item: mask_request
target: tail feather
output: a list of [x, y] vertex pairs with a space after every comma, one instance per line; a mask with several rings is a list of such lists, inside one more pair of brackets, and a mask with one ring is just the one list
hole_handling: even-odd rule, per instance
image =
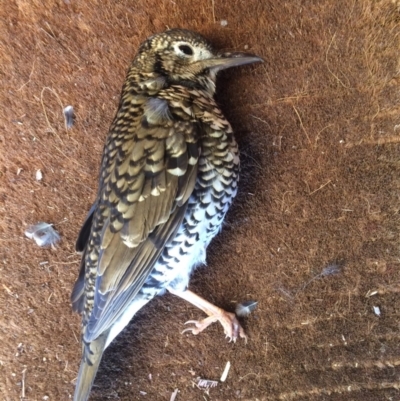
[[100, 364], [101, 359], [106, 346], [106, 342], [108, 335], [108, 331], [90, 343], [85, 344], [77, 381], [73, 401], [86, 401], [88, 400], [93, 383]]

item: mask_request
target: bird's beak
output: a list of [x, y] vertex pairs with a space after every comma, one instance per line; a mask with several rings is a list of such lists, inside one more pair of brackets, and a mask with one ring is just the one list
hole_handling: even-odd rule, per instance
[[218, 71], [229, 68], [257, 62], [265, 62], [262, 58], [251, 54], [245, 53], [235, 52], [233, 53], [225, 53], [221, 54], [217, 57], [206, 60], [204, 60], [207, 67], [211, 70]]

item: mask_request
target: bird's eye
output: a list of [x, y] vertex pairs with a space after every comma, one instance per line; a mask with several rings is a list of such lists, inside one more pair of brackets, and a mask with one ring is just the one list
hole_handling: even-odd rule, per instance
[[180, 45], [179, 48], [179, 50], [183, 52], [186, 55], [193, 55], [193, 50], [190, 46], [186, 45]]

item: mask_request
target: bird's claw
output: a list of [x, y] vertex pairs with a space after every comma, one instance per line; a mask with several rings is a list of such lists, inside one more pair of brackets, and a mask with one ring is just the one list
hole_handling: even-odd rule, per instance
[[245, 339], [246, 344], [247, 342], [247, 337], [243, 329], [237, 319], [235, 315], [231, 313], [223, 311], [224, 312], [218, 315], [213, 315], [206, 318], [202, 320], [190, 320], [184, 323], [186, 324], [194, 324], [194, 326], [186, 329], [182, 331], [182, 334], [189, 331], [196, 335], [204, 330], [211, 324], [218, 321], [222, 324], [225, 334], [225, 338], [228, 338], [230, 342], [236, 343], [238, 337]]

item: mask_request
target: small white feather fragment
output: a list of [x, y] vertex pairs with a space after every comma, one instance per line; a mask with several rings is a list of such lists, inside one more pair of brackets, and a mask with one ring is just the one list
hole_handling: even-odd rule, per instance
[[66, 127], [69, 129], [72, 128], [72, 127], [74, 123], [74, 111], [73, 106], [69, 105], [65, 107], [63, 111], [64, 114]]
[[221, 382], [225, 382], [227, 378], [231, 365], [229, 361], [226, 364], [225, 368], [221, 376], [220, 380]]
[[207, 389], [215, 387], [218, 385], [218, 381], [209, 380], [205, 379], [198, 378], [197, 385], [199, 388], [203, 388]]
[[43, 175], [40, 169], [39, 169], [37, 170], [36, 171], [36, 175], [35, 173], [36, 179], [38, 181], [42, 180], [43, 176]]
[[149, 98], [144, 106], [144, 113], [149, 123], [154, 124], [161, 122], [166, 122], [172, 119], [171, 112], [170, 113], [168, 102], [165, 100], [157, 98]]
[[171, 395], [170, 401], [175, 401], [176, 398], [179, 390], [177, 389], [175, 389], [173, 393]]
[[369, 290], [365, 296], [366, 298], [367, 296], [367, 298], [375, 295], [378, 294], [378, 290]]
[[50, 246], [54, 246], [60, 240], [60, 236], [58, 232], [53, 228], [51, 223], [40, 222], [36, 224], [29, 226], [25, 232], [25, 234], [29, 239], [34, 239], [37, 244], [41, 247]]
[[256, 309], [258, 302], [256, 301], [251, 301], [253, 300], [249, 301], [245, 301], [237, 305], [236, 308], [235, 312], [237, 316], [241, 317], [245, 317], [247, 316]]
[[228, 24], [227, 20], [221, 20], [220, 23], [222, 27], [224, 27], [228, 25]]
[[373, 309], [376, 316], [381, 316], [381, 312], [379, 307], [377, 306], [373, 306]]

